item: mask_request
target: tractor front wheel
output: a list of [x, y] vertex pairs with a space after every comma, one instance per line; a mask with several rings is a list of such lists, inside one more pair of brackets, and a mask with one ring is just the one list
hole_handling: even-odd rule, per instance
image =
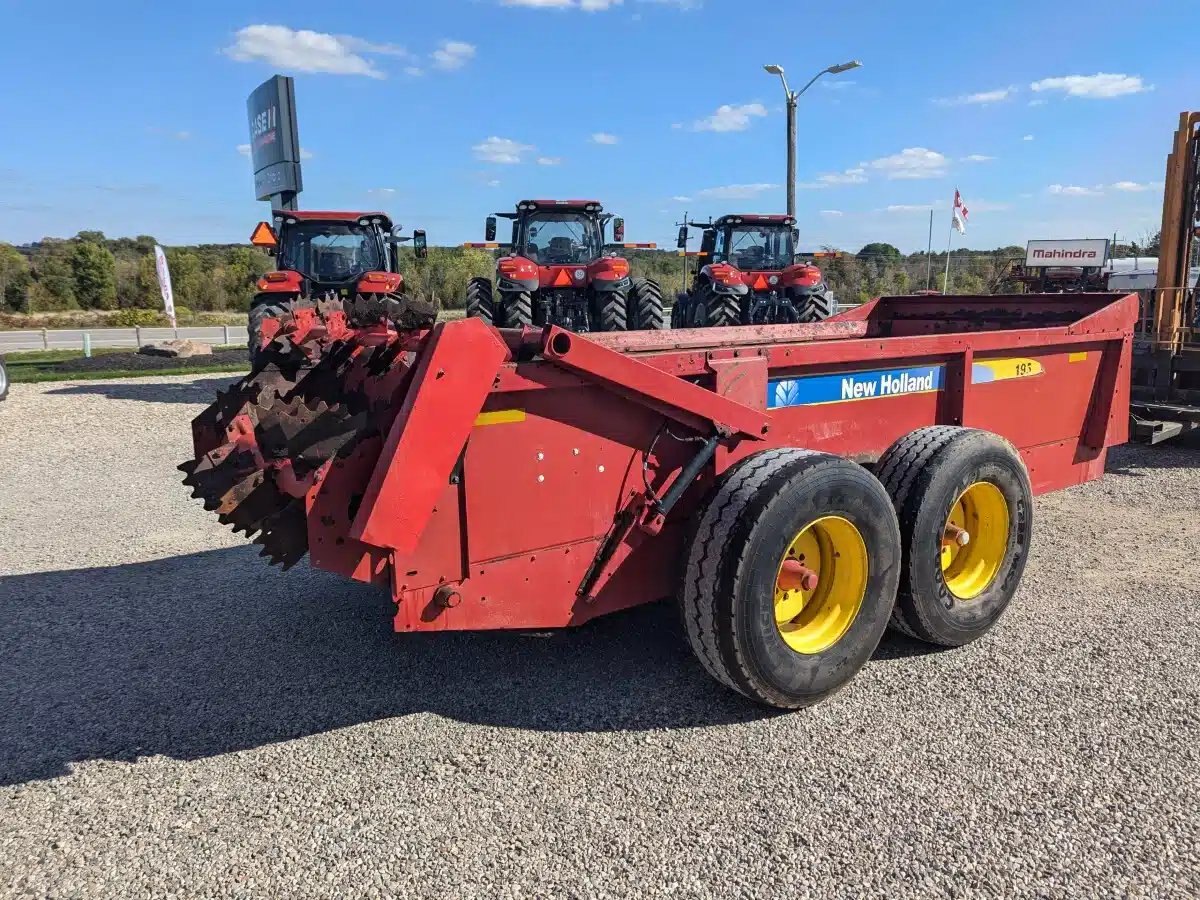
[[480, 318], [490, 325], [497, 325], [497, 318], [491, 283], [489, 279], [477, 277], [471, 279], [468, 285], [466, 293], [466, 316]]
[[629, 327], [633, 330], [659, 330], [665, 328], [665, 313], [661, 287], [655, 281], [648, 279], [636, 279], [629, 294]]
[[511, 328], [517, 328], [534, 325], [533, 304], [531, 294], [525, 290], [509, 294], [504, 304], [504, 326]]
[[1006, 440], [986, 431], [950, 426], [920, 428], [900, 439], [880, 458], [876, 471], [893, 499], [900, 523], [904, 565], [892, 624], [895, 629], [932, 644], [955, 647], [969, 643], [986, 633], [1004, 613], [1019, 585], [1029, 553], [1032, 525], [1032, 492], [1025, 466], [1016, 450]]
[[699, 291], [693, 313], [694, 324], [701, 327], [723, 327], [741, 324], [741, 302], [737, 296], [717, 293], [710, 284], [705, 284]]
[[600, 295], [598, 307], [598, 330], [603, 332], [626, 331], [628, 327], [628, 305], [626, 295], [617, 291], [611, 291]]
[[835, 314], [837, 307], [836, 299], [833, 293], [823, 282], [818, 289], [797, 301], [798, 323], [811, 323], [821, 321]]
[[693, 526], [679, 600], [688, 641], [704, 667], [714, 678], [760, 704], [782, 708], [799, 708], [818, 702], [843, 687], [872, 655], [886, 629], [895, 599], [900, 570], [900, 534], [888, 492], [867, 470], [843, 458], [807, 450], [783, 448], [753, 454], [724, 475]]

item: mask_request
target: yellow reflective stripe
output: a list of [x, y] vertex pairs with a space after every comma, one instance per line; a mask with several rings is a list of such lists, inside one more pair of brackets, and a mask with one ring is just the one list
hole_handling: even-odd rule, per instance
[[482, 426], [521, 422], [525, 420], [526, 416], [524, 409], [508, 409], [480, 413], [475, 419], [474, 426]]
[[1088, 356], [1087, 351], [1082, 352], [1072, 352], [1068, 354], [1068, 363], [1074, 363], [1086, 361]]

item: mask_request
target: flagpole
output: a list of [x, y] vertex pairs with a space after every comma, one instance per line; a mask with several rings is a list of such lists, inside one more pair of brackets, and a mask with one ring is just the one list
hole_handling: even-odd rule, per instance
[[931, 249], [932, 245], [932, 237], [934, 221], [934, 211], [931, 207], [929, 221], [929, 228], [927, 248], [927, 279], [926, 290], [931, 289], [932, 265]]
[[948, 294], [951, 244], [954, 231], [954, 220], [952, 214], [952, 220], [948, 234], [946, 260], [943, 290], [943, 295]]

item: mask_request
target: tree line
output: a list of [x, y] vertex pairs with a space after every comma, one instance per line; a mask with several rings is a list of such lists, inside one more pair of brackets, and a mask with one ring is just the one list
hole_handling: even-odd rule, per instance
[[[83, 231], [69, 239], [48, 238], [30, 245], [0, 244], [0, 312], [31, 313], [77, 310], [145, 310], [149, 316], [163, 307], [154, 262], [154, 237], [108, 238], [99, 231]], [[249, 308], [258, 278], [273, 267], [273, 259], [256, 247], [233, 244], [204, 244], [166, 248], [177, 308], [184, 321], [192, 311], [241, 311]], [[906, 294], [925, 289], [942, 290], [946, 267], [946, 253], [904, 253], [889, 244], [874, 242], [854, 253], [826, 250], [837, 255], [814, 260], [841, 302], [861, 302], [876, 296]], [[409, 248], [400, 251], [400, 267], [406, 278], [406, 292], [448, 308], [462, 308], [469, 279], [493, 274], [497, 253], [476, 248], [431, 247], [426, 259], [417, 259]], [[948, 293], [991, 294], [1006, 289], [1005, 277], [1014, 262], [1024, 258], [1024, 249], [1016, 245], [989, 250], [955, 249], [950, 258]], [[683, 257], [670, 250], [635, 250], [627, 252], [634, 276], [658, 280], [668, 299], [690, 282], [699, 263], [696, 257]], [[1158, 248], [1151, 239], [1140, 245], [1122, 245], [1115, 248], [1113, 256], [1153, 255]]]

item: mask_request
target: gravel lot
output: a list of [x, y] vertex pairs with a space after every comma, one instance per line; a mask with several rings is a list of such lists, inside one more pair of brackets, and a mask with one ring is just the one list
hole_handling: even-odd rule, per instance
[[666, 607], [642, 608], [567, 634], [392, 635], [384, 596], [303, 566], [281, 575], [188, 498], [173, 467], [189, 453], [188, 421], [226, 379], [201, 377], [15, 386], [0, 410], [0, 896], [410, 896], [415, 897], [796, 896], [1200, 896], [1200, 444], [1117, 450], [1102, 482], [1038, 500], [1034, 556], [1015, 606], [988, 638], [962, 650], [938, 652], [890, 636], [850, 688], [811, 711], [778, 716], [750, 707], [709, 680], [691, 658]]

